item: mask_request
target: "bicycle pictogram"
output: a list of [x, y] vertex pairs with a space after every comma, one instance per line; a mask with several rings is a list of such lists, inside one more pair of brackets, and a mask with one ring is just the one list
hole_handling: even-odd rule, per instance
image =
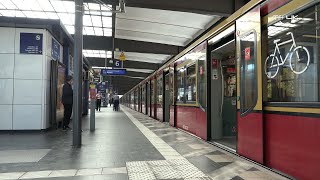
[[[269, 55], [266, 59], [265, 64], [265, 74], [270, 78], [274, 78], [278, 74], [280, 67], [280, 66], [284, 66], [287, 60], [289, 60], [289, 65], [292, 72], [298, 75], [304, 73], [307, 69], [309, 65], [310, 61], [310, 55], [308, 49], [304, 46], [297, 46], [294, 36], [292, 32], [288, 32], [287, 35], [291, 36], [291, 39], [280, 43], [281, 39], [278, 39], [274, 40], [275, 47], [274, 50], [273, 54]], [[290, 43], [292, 43], [292, 44], [289, 50], [284, 59], [283, 58], [281, 53], [279, 47]], [[280, 62], [279, 60], [280, 57]]]

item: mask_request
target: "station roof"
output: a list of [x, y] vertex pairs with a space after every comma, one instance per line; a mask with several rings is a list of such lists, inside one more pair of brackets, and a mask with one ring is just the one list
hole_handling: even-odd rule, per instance
[[[112, 77], [111, 80], [114, 88], [121, 94], [125, 93], [172, 57], [182, 51], [184, 47], [193, 41], [199, 36], [222, 19], [228, 16], [244, 4], [247, 0], [187, 0], [161, 0], [157, 1], [153, 0], [126, 0], [126, 4], [125, 13], [120, 13], [113, 15], [110, 11], [119, 4], [118, 0], [101, 0], [104, 4], [102, 5], [92, 0], [84, 0], [84, 15], [83, 20], [84, 48], [83, 53], [93, 67], [98, 70], [107, 66], [114, 55], [114, 59], [118, 59], [121, 51], [124, 51], [126, 58], [124, 65], [128, 72], [126, 76], [118, 77]], [[70, 34], [74, 34], [74, 1], [70, 0], [0, 0], [0, 16], [18, 17], [48, 19], [59, 19]]]

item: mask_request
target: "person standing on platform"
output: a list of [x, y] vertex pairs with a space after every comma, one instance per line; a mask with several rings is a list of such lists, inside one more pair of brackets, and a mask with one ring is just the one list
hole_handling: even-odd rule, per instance
[[72, 76], [67, 76], [66, 81], [66, 82], [63, 87], [62, 94], [62, 101], [64, 108], [64, 113], [63, 126], [63, 130], [70, 129], [72, 129], [69, 127], [70, 119], [72, 114], [73, 102], [73, 94], [72, 83], [73, 79]]
[[119, 99], [120, 99], [117, 93], [116, 92], [113, 98], [114, 100], [114, 106], [116, 111], [120, 110], [119, 109], [119, 102], [120, 104]]
[[96, 110], [98, 111], [99, 110], [100, 112], [101, 108], [101, 99], [102, 95], [101, 97], [101, 92], [99, 91], [96, 96]]

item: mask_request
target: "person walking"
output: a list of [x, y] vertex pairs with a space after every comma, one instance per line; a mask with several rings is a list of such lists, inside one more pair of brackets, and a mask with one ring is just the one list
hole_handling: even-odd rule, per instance
[[102, 95], [101, 97], [101, 92], [99, 91], [96, 96], [96, 110], [99, 111], [97, 110], [101, 111], [101, 99]]
[[70, 120], [72, 113], [73, 101], [73, 97], [72, 80], [73, 80], [72, 76], [67, 76], [66, 81], [66, 82], [63, 87], [62, 94], [62, 101], [64, 108], [64, 113], [63, 126], [63, 130], [70, 129], [71, 129], [69, 126]]

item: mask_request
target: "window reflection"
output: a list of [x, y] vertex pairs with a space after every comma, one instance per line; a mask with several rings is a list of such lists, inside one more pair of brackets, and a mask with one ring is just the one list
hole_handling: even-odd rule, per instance
[[186, 102], [189, 103], [195, 103], [196, 101], [197, 90], [196, 89], [196, 77], [197, 79], [196, 72], [196, 64], [194, 64], [186, 68], [187, 75], [186, 73], [187, 78], [186, 85]]
[[317, 13], [319, 10], [319, 4], [297, 13], [277, 18], [276, 22], [263, 28], [263, 34], [265, 34], [269, 37], [263, 42], [267, 49], [265, 56], [265, 74], [267, 78], [267, 101], [272, 102], [319, 102], [319, 88], [320, 84], [319, 79], [319, 65], [318, 54], [320, 33], [319, 30], [319, 16]]
[[257, 100], [257, 87], [256, 66], [256, 35], [254, 31], [242, 37], [240, 37], [241, 65], [241, 91], [241, 104], [241, 113], [242, 115], [254, 108], [255, 105]]

